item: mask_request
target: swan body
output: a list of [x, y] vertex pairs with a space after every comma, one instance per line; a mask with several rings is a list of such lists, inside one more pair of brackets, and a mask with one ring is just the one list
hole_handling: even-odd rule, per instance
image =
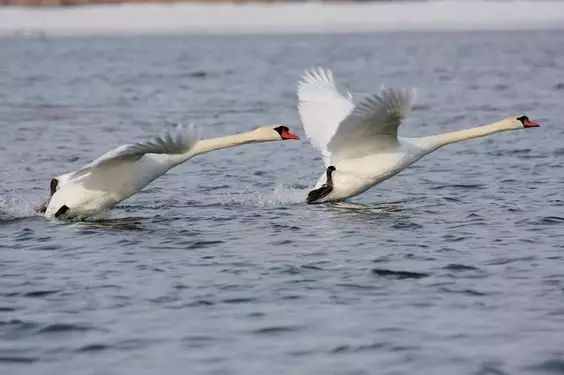
[[179, 127], [174, 131], [145, 142], [120, 146], [102, 156], [80, 169], [54, 178], [51, 182], [51, 198], [40, 209], [48, 219], [61, 216], [87, 216], [108, 208], [130, 197], [172, 168], [198, 155], [212, 151], [244, 144], [292, 139], [298, 139], [286, 126], [272, 125], [262, 127], [249, 132], [211, 139], [200, 140], [198, 132], [192, 127]]
[[331, 71], [319, 68], [305, 72], [298, 86], [299, 111], [306, 134], [313, 146], [321, 152], [327, 169], [320, 177], [314, 189], [308, 196], [307, 203], [318, 203], [341, 200], [361, 194], [373, 186], [397, 174], [426, 155], [448, 144], [479, 137], [499, 132], [539, 126], [536, 122], [529, 120], [526, 116], [512, 117], [484, 126], [427, 137], [416, 138], [398, 137], [398, 128], [414, 102], [416, 92], [412, 89], [382, 89], [379, 93], [368, 96], [355, 105], [350, 94], [342, 94], [337, 90]]
[[[373, 186], [395, 175], [421, 158], [427, 153], [425, 149], [420, 147], [415, 143], [404, 139], [397, 149], [386, 152], [350, 159], [346, 159], [334, 164], [335, 170], [332, 174], [334, 187], [333, 191], [321, 200], [321, 202], [341, 200], [361, 194]], [[326, 180], [326, 176], [322, 175], [318, 180], [315, 188], [319, 188]]]

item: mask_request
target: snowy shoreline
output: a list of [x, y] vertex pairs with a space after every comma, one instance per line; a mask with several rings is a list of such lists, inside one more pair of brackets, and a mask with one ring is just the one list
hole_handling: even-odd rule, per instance
[[44, 35], [49, 36], [138, 35], [179, 34], [258, 33], [286, 34], [307, 33], [344, 33], [390, 31], [440, 31], [564, 29], [564, 1], [494, 1], [472, 0], [467, 1], [437, 0], [438, 1], [355, 3], [334, 3], [206, 4], [185, 3], [163, 4], [132, 4], [45, 8], [0, 7], [0, 36]]

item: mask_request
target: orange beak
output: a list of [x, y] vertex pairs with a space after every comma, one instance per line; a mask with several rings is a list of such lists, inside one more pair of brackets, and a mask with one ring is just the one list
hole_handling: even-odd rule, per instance
[[526, 119], [523, 123], [523, 126], [527, 128], [536, 127], [540, 127], [540, 124], [534, 121]]
[[299, 138], [296, 134], [289, 132], [291, 131], [285, 131], [285, 130], [281, 132], [281, 138], [284, 140], [299, 140]]

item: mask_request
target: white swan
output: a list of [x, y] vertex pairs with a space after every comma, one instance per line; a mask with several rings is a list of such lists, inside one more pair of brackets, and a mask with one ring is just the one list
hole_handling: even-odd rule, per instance
[[58, 176], [51, 180], [51, 198], [38, 209], [48, 218], [63, 216], [86, 216], [111, 207], [135, 194], [151, 182], [172, 168], [198, 155], [220, 149], [251, 143], [298, 139], [287, 127], [279, 125], [269, 125], [248, 132], [211, 139], [199, 140], [197, 132], [193, 127], [179, 127], [174, 131], [146, 142], [123, 145], [103, 155], [81, 169]]
[[298, 87], [299, 111], [305, 132], [313, 146], [321, 151], [326, 167], [325, 173], [320, 177], [314, 190], [308, 193], [307, 203], [317, 203], [340, 200], [358, 195], [375, 185], [395, 175], [424, 156], [447, 144], [484, 136], [498, 132], [540, 126], [536, 122], [529, 120], [526, 116], [512, 117], [484, 126], [432, 136], [417, 138], [398, 137], [398, 126], [409, 111], [415, 96], [414, 89], [382, 89], [380, 93], [368, 96], [355, 105], [350, 94], [341, 94], [336, 88], [331, 71], [318, 68], [304, 73]]

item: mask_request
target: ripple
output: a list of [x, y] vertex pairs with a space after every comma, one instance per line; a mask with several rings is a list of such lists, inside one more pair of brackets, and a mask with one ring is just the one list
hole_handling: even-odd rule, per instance
[[330, 353], [337, 354], [335, 353], [357, 352], [367, 350], [375, 350], [384, 348], [386, 345], [382, 343], [373, 343], [375, 344], [363, 345], [356, 346], [346, 345], [342, 345], [338, 346], [331, 350], [330, 349]]
[[484, 188], [484, 184], [445, 184], [437, 186], [430, 188], [433, 190], [440, 190], [448, 188], [461, 189], [480, 189]]
[[0, 363], [22, 363], [20, 364], [27, 363], [31, 363], [39, 361], [39, 357], [34, 357], [14, 356], [1, 356], [0, 354]]
[[97, 352], [112, 349], [112, 347], [108, 345], [102, 344], [89, 344], [84, 346], [83, 346], [75, 350], [75, 352]]
[[293, 332], [298, 330], [302, 327], [296, 326], [269, 326], [271, 327], [266, 327], [262, 328], [252, 331], [253, 333], [263, 335], [277, 335], [279, 334]]
[[30, 321], [26, 321], [18, 319], [11, 319], [13, 320], [0, 321], [0, 327], [4, 333], [11, 337], [18, 337], [23, 334], [23, 335], [35, 332], [39, 325], [38, 323]]
[[197, 70], [192, 72], [186, 73], [186, 76], [190, 77], [199, 78], [204, 78], [208, 76], [208, 73], [205, 71], [201, 70]]
[[469, 237], [461, 236], [456, 236], [448, 234], [446, 235], [443, 236], [443, 237], [446, 241], [447, 242], [458, 242], [466, 240]]
[[563, 224], [564, 222], [564, 217], [551, 216], [547, 216], [540, 219], [539, 224], [547, 225], [558, 224]]
[[338, 286], [346, 288], [362, 290], [374, 290], [379, 288], [377, 287], [369, 284], [367, 285], [351, 283], [340, 283], [335, 285]]
[[504, 371], [500, 368], [502, 366], [498, 363], [483, 363], [480, 367], [476, 373], [476, 375], [509, 375], [509, 373]]
[[505, 258], [500, 258], [492, 260], [486, 263], [488, 265], [504, 265], [509, 263], [520, 262], [530, 262], [536, 260], [536, 257], [532, 256], [528, 256], [530, 257], [525, 257]]
[[396, 229], [405, 229], [414, 230], [422, 228], [423, 226], [419, 224], [412, 222], [399, 222], [392, 225], [391, 228]]
[[443, 293], [456, 293], [471, 296], [488, 296], [489, 294], [490, 293], [482, 292], [472, 289], [452, 289], [443, 287], [443, 288], [438, 289]]
[[209, 241], [197, 241], [192, 243], [186, 248], [190, 249], [194, 249], [207, 248], [213, 247], [216, 245], [222, 244], [225, 242], [221, 240], [211, 240]]
[[207, 300], [200, 299], [187, 304], [185, 305], [189, 307], [206, 306], [211, 306], [215, 305], [215, 302]]
[[443, 269], [453, 271], [458, 271], [456, 272], [463, 271], [479, 271], [480, 269], [473, 266], [470, 266], [462, 264], [458, 264], [454, 263], [455, 264], [448, 264], [447, 266], [443, 267]]
[[564, 219], [563, 217], [555, 216], [544, 216], [546, 217], [531, 218], [527, 218], [516, 221], [517, 224], [521, 224], [525, 223], [526, 224], [538, 226], [551, 225], [557, 225], [562, 224], [564, 223]]
[[373, 344], [355, 345], [340, 345], [330, 350], [329, 353], [333, 354], [348, 353], [355, 353], [365, 351], [380, 350], [384, 349], [391, 352], [399, 352], [404, 351], [415, 350], [420, 347], [415, 346], [411, 346], [395, 345], [388, 343], [371, 343]]
[[154, 339], [138, 338], [129, 338], [131, 339], [127, 339], [121, 340], [114, 345], [116, 348], [126, 350], [131, 350], [140, 349], [146, 347], [150, 345], [158, 342], [159, 341]]
[[427, 273], [408, 271], [398, 271], [386, 269], [373, 269], [370, 271], [378, 276], [387, 277], [398, 279], [418, 279], [430, 276], [431, 275]]
[[82, 325], [67, 323], [55, 323], [46, 326], [40, 329], [37, 333], [54, 333], [77, 332], [81, 332], [88, 331], [94, 329], [91, 327]]
[[564, 374], [564, 359], [558, 358], [554, 358], [556, 359], [551, 359], [543, 362], [537, 365], [531, 366], [527, 368], [530, 370], [535, 370], [553, 374]]
[[182, 338], [181, 340], [186, 347], [191, 348], [204, 348], [214, 344], [217, 340], [215, 338], [208, 336], [190, 335], [192, 336], [187, 336]]
[[24, 293], [23, 296], [26, 297], [35, 298], [39, 298], [47, 296], [58, 293], [61, 291], [59, 290], [36, 290], [38, 291], [33, 291]]
[[223, 184], [224, 185], [210, 186], [201, 186], [199, 187], [201, 191], [206, 192], [214, 192], [214, 191], [227, 189], [231, 186], [227, 185]]
[[220, 302], [231, 304], [251, 303], [257, 301], [257, 298], [251, 297], [246, 298], [244, 297], [240, 297], [242, 298], [237, 298], [225, 299]]

